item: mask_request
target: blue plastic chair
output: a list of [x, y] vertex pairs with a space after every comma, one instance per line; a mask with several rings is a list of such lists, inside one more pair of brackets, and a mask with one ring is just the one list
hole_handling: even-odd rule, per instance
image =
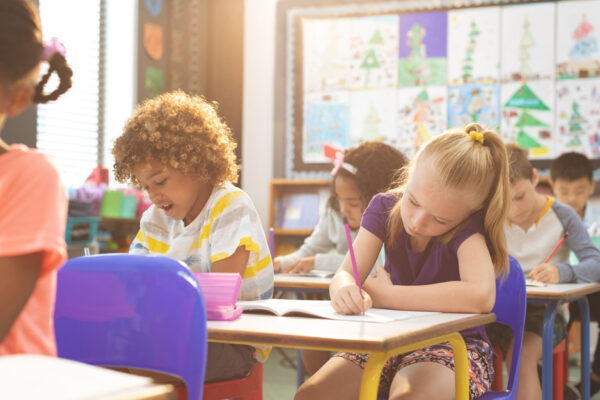
[[55, 314], [55, 329], [59, 356], [94, 365], [136, 368], [174, 375], [182, 379], [186, 386], [189, 399], [197, 400], [202, 398], [207, 346], [206, 314], [205, 305], [201, 290], [192, 273], [175, 260], [165, 257], [118, 254], [107, 254], [69, 259], [58, 272]]
[[[510, 267], [508, 276], [503, 281], [501, 276], [496, 281], [496, 302], [492, 312], [496, 314], [496, 322], [507, 325], [513, 330], [514, 338], [514, 342], [510, 369], [508, 383], [506, 391], [491, 391], [484, 394], [481, 398], [485, 400], [498, 399], [516, 399], [519, 380], [520, 361], [526, 310], [526, 290], [524, 274], [520, 265], [513, 257], [509, 257], [509, 263]], [[496, 374], [501, 374], [503, 371], [496, 371]]]

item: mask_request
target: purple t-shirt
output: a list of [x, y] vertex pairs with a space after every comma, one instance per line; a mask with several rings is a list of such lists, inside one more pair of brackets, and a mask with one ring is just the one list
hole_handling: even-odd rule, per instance
[[[425, 250], [421, 252], [410, 251], [409, 236], [403, 228], [397, 239], [396, 245], [391, 248], [385, 244], [385, 268], [390, 274], [393, 285], [423, 285], [460, 280], [457, 252], [460, 245], [473, 234], [480, 233], [485, 236], [481, 214], [475, 213], [469, 218], [464, 228], [459, 231], [445, 244], [434, 237], [430, 240]], [[387, 223], [389, 214], [399, 198], [393, 194], [385, 193], [374, 196], [364, 213], [362, 219], [361, 226], [376, 236], [385, 243], [387, 238]], [[460, 332], [465, 336], [472, 336], [476, 334], [488, 342], [483, 326], [471, 330]]]

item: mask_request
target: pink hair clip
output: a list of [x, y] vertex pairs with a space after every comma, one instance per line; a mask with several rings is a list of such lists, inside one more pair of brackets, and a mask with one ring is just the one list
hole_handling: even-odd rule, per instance
[[340, 167], [346, 170], [352, 174], [355, 175], [357, 171], [356, 167], [344, 162], [344, 154], [339, 151], [335, 153], [335, 157], [332, 161], [334, 165], [334, 167], [331, 172], [331, 175], [336, 176], [339, 171]]
[[64, 45], [58, 38], [53, 38], [48, 41], [43, 41], [43, 51], [40, 60], [49, 62], [52, 57], [55, 53], [59, 53], [64, 57], [66, 53], [66, 49]]

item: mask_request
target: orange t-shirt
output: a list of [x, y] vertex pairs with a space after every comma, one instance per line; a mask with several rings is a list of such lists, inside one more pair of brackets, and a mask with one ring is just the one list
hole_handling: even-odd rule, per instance
[[9, 151], [0, 155], [0, 257], [6, 257], [45, 251], [39, 279], [30, 298], [0, 345], [0, 355], [23, 353], [32, 353], [48, 355], [56, 355], [56, 345], [54, 332], [53, 317], [56, 289], [56, 271], [66, 260], [66, 248], [64, 236], [68, 203], [65, 190], [56, 169], [46, 156], [22, 145], [13, 145]]

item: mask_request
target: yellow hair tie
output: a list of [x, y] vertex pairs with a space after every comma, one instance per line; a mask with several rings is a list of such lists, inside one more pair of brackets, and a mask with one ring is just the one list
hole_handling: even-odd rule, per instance
[[484, 142], [484, 137], [482, 133], [475, 131], [471, 131], [469, 134], [470, 137], [475, 140], [481, 143], [482, 145]]

